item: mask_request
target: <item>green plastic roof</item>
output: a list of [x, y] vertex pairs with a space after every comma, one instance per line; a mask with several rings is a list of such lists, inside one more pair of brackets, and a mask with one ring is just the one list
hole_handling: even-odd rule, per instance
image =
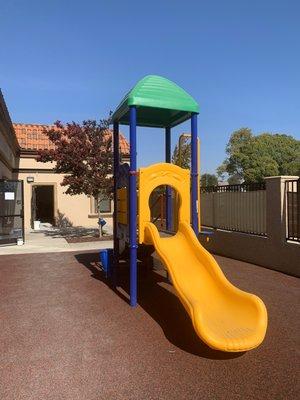
[[137, 125], [141, 126], [158, 127], [172, 127], [177, 125], [190, 118], [192, 113], [199, 113], [199, 107], [196, 101], [185, 91], [180, 87], [168, 79], [155, 75], [148, 75], [141, 80], [128, 92], [112, 115], [112, 121], [117, 121], [121, 124], [129, 125], [129, 107], [133, 105], [137, 106]]

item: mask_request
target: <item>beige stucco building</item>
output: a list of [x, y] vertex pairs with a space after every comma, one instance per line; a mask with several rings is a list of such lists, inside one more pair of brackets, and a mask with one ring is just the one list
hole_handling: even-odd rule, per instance
[[12, 179], [13, 171], [18, 168], [19, 158], [18, 154], [19, 152], [19, 146], [14, 130], [3, 96], [0, 89], [0, 179]]
[[[24, 222], [25, 232], [32, 228], [36, 219], [56, 225], [72, 224], [73, 226], [92, 227], [97, 228], [98, 217], [94, 199], [84, 195], [71, 196], [64, 193], [66, 188], [61, 185], [63, 175], [54, 173], [52, 163], [42, 163], [37, 161], [38, 150], [53, 147], [47, 136], [43, 132], [47, 125], [33, 124], [12, 123], [2, 94], [0, 91], [0, 180], [22, 180], [24, 189]], [[112, 219], [113, 205], [111, 201], [104, 199], [101, 203], [102, 212], [108, 226], [112, 226]], [[129, 158], [129, 146], [123, 135], [120, 139], [120, 146], [124, 161]]]

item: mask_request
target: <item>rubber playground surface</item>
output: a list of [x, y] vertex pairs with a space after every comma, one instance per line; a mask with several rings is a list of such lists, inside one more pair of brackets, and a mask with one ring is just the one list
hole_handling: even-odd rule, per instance
[[139, 306], [132, 310], [127, 303], [128, 284], [126, 266], [122, 267], [118, 292], [114, 292], [106, 283], [99, 268], [97, 252], [92, 251], [83, 253], [76, 252], [33, 254], [0, 256], [1, 327], [0, 398], [4, 400], [21, 399], [66, 399], [71, 400], [130, 399], [181, 399], [296, 399], [300, 397], [299, 376], [299, 320], [300, 280], [296, 278], [250, 264], [221, 257], [215, 257], [229, 280], [242, 289], [255, 293], [264, 301], [268, 310], [269, 324], [265, 341], [257, 349], [244, 353], [224, 353], [212, 350], [202, 343], [195, 334], [189, 318], [162, 271], [150, 271], [142, 266], [139, 271]]

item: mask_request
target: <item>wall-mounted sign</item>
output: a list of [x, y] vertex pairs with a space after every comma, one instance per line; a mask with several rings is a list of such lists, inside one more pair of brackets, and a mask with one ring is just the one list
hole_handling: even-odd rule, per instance
[[5, 192], [5, 200], [14, 200], [15, 198], [15, 193], [13, 192]]

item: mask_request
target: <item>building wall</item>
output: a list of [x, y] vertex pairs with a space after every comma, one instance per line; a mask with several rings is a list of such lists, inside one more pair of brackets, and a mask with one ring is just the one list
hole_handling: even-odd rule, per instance
[[12, 170], [16, 165], [16, 157], [13, 149], [7, 139], [7, 137], [4, 132], [4, 129], [1, 128], [1, 123], [0, 125], [0, 178], [10, 178], [12, 174]]
[[11, 179], [12, 175], [12, 170], [7, 167], [7, 165], [3, 163], [4, 162], [0, 160], [0, 179]]
[[18, 163], [17, 154], [19, 148], [12, 124], [1, 90], [0, 91], [0, 179], [11, 179], [12, 173], [13, 168], [16, 168]]
[[[38, 163], [34, 157], [21, 157], [20, 160], [19, 170], [14, 173], [14, 178], [24, 180], [24, 214], [25, 230], [29, 230], [31, 227], [31, 209], [32, 187], [34, 185], [54, 185], [54, 209], [55, 217], [66, 218], [75, 226], [92, 227], [97, 229], [98, 216], [91, 213], [91, 199], [84, 195], [79, 195], [73, 196], [63, 193], [66, 191], [66, 187], [60, 186], [64, 176], [52, 172], [53, 164], [51, 163]], [[104, 214], [103, 216], [107, 223], [107, 228], [112, 227], [112, 213], [108, 214]], [[34, 183], [28, 183], [27, 180], [28, 176], [34, 179]]]

